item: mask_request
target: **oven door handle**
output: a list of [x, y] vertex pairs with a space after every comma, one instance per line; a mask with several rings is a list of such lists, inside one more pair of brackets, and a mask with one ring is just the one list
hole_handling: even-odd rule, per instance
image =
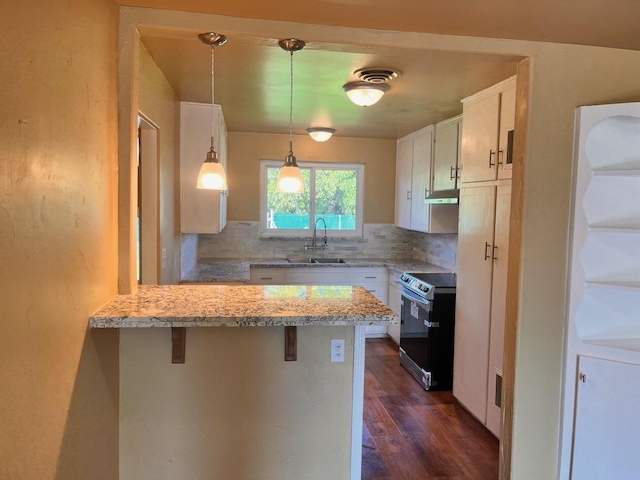
[[402, 296], [422, 306], [428, 311], [431, 311], [431, 303], [430, 301], [420, 297], [408, 291], [407, 289], [403, 288], [402, 291]]

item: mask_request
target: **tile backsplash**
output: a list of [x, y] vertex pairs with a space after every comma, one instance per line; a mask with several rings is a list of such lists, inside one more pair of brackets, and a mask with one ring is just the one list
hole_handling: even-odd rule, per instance
[[[413, 258], [426, 261], [446, 268], [455, 269], [457, 254], [457, 234], [439, 234], [435, 235], [413, 232], [398, 228], [391, 224], [364, 224], [364, 237], [353, 238], [329, 239], [327, 250], [304, 251], [304, 243], [310, 243], [310, 239], [260, 239], [259, 221], [250, 222], [229, 222], [222, 233], [214, 235], [205, 234], [197, 235], [197, 259], [271, 259], [317, 257], [337, 257], [365, 259], [370, 258], [407, 259]], [[183, 275], [186, 260], [191, 264], [194, 260], [194, 235], [183, 234]]]
[[458, 247], [457, 242], [458, 238], [458, 234], [426, 234], [414, 233], [415, 237], [414, 258], [426, 261], [454, 271], [457, 271], [457, 259]]

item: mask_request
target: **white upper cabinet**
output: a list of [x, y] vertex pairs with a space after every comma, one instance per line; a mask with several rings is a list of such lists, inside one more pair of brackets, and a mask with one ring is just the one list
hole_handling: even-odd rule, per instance
[[513, 128], [515, 116], [515, 76], [490, 88], [463, 100], [462, 151], [462, 171], [461, 178], [463, 183], [487, 181], [493, 181], [499, 178], [511, 178], [511, 162], [512, 157], [509, 139], [509, 132], [513, 132]]
[[423, 202], [429, 194], [431, 189], [431, 171], [434, 137], [434, 127], [428, 127], [425, 129], [421, 130], [421, 134], [413, 139], [413, 171], [411, 185], [411, 214], [410, 229], [417, 231], [429, 231], [429, 205]]
[[[202, 165], [210, 148], [212, 113], [212, 108], [210, 104], [205, 104], [181, 102], [180, 169], [181, 199], [181, 233], [220, 233], [226, 225], [227, 207], [227, 192], [212, 190], [198, 189], [196, 185], [199, 172]], [[227, 172], [227, 133], [221, 106], [215, 105], [215, 148]]]
[[411, 200], [413, 152], [413, 139], [405, 139], [398, 140], [397, 150], [396, 167], [396, 188], [395, 211], [395, 224], [399, 227], [409, 229], [411, 225]]
[[425, 204], [425, 200], [432, 190], [432, 170], [435, 127], [431, 125], [417, 131], [398, 140], [396, 166], [395, 225], [402, 228], [428, 233], [457, 233], [458, 213], [458, 205], [441, 205]]
[[501, 97], [500, 129], [497, 166], [499, 179], [508, 179], [512, 178], [513, 144], [513, 134], [515, 126], [515, 111], [516, 91], [514, 82], [513, 86], [502, 92]]
[[462, 115], [455, 117], [436, 124], [435, 131], [435, 144], [433, 168], [433, 191], [456, 189], [458, 187], [459, 171], [460, 147]]

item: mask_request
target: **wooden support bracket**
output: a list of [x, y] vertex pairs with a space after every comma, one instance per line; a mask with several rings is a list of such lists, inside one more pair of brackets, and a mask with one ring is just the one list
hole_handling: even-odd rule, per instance
[[297, 326], [285, 326], [285, 361], [297, 361]]
[[172, 335], [172, 363], [177, 364], [185, 364], [186, 337], [186, 327], [171, 327]]

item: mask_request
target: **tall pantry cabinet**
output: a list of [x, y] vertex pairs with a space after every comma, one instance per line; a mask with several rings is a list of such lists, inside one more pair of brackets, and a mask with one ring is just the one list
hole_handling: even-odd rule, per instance
[[463, 100], [462, 149], [462, 161], [458, 247], [458, 266], [453, 395], [498, 437], [500, 433], [501, 415], [501, 397], [506, 299], [506, 282], [510, 215], [512, 151], [515, 116], [515, 76]]

